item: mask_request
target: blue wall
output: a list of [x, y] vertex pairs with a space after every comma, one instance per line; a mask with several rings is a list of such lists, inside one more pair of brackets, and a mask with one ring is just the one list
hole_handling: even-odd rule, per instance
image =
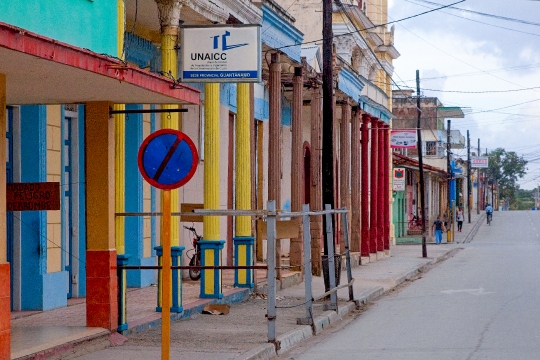
[[1, 0], [0, 5], [0, 21], [12, 25], [79, 47], [89, 49], [97, 53], [105, 53], [116, 57], [118, 51], [117, 22], [118, 15], [117, 0], [98, 0], [94, 1], [88, 0]]
[[[126, 152], [125, 165], [125, 212], [143, 212], [144, 208], [143, 203], [143, 180], [138, 168], [137, 155], [138, 157], [138, 150], [143, 140], [143, 119], [142, 114], [129, 114], [126, 125], [125, 154]], [[125, 217], [125, 253], [130, 256], [128, 265], [155, 265], [156, 261], [155, 257], [144, 258], [144, 226], [143, 217]], [[128, 287], [145, 287], [150, 285], [155, 282], [155, 272], [147, 270], [129, 270], [127, 273], [127, 283]], [[142, 109], [142, 105], [126, 105], [126, 109], [131, 110]]]
[[[21, 256], [23, 263], [21, 267], [21, 294], [22, 310], [48, 310], [67, 305], [67, 272], [63, 271], [47, 274], [47, 220], [46, 211], [27, 211], [21, 213]], [[46, 155], [46, 106], [22, 106], [21, 111], [21, 139], [24, 139], [24, 146], [21, 146], [21, 182], [42, 182], [47, 180]]]

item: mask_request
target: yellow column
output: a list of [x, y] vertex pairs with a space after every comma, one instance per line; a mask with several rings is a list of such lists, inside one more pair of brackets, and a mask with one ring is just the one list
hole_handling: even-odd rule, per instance
[[[204, 209], [219, 209], [220, 201], [220, 160], [219, 162], [220, 151], [220, 85], [213, 83], [211, 84], [205, 84], [205, 111], [204, 134], [204, 157], [205, 161], [204, 176]], [[221, 266], [221, 250], [225, 241], [220, 240], [220, 222], [218, 216], [205, 216], [203, 219], [203, 240], [200, 242], [202, 255], [201, 261], [203, 266]], [[200, 297], [205, 298], [222, 298], [221, 285], [221, 270], [202, 270]]]
[[87, 249], [86, 258], [87, 281], [86, 322], [88, 327], [102, 327], [112, 330], [116, 330], [118, 325], [117, 276], [115, 269], [116, 264], [114, 212], [115, 206], [115, 148], [114, 123], [109, 118], [109, 111], [112, 104], [108, 102], [92, 102], [86, 104], [85, 113], [85, 164]]
[[[125, 116], [122, 114], [114, 114], [115, 134], [115, 211], [118, 213], [125, 212]], [[117, 56], [124, 60], [124, 51], [125, 13], [124, 0], [118, 0], [117, 5], [118, 9]], [[125, 254], [125, 217], [115, 217], [116, 246], [117, 254]], [[125, 110], [125, 104], [114, 104], [114, 110]]]
[[[220, 104], [219, 91], [220, 93], [219, 84], [211, 83], [213, 84], [205, 84], [205, 108], [204, 135], [204, 157], [205, 161], [204, 170], [204, 209], [219, 209], [220, 185], [219, 179], [220, 130], [219, 108]], [[205, 216], [203, 219], [204, 240], [220, 240], [219, 217], [215, 216]]]
[[[115, 134], [115, 209], [116, 213], [120, 213], [125, 212], [125, 116], [122, 114], [114, 114]], [[117, 254], [125, 254], [125, 219], [122, 215], [115, 217], [115, 231], [116, 239], [115, 243], [117, 251]], [[124, 110], [125, 106], [122, 104], [117, 104], [113, 106], [115, 110]]]
[[[236, 209], [241, 210], [251, 210], [251, 153], [250, 155], [251, 143], [250, 129], [251, 121], [250, 98], [250, 85], [246, 83], [239, 83], [237, 86], [237, 107], [236, 132]], [[251, 216], [237, 216], [236, 223], [234, 243], [235, 255], [235, 266], [249, 266], [253, 265], [253, 250], [254, 238], [251, 231]], [[242, 287], [254, 287], [253, 269], [237, 269], [235, 272], [235, 286]]]
[[[161, 41], [162, 71], [175, 79], [177, 78], [177, 53], [175, 48], [178, 36], [178, 26], [166, 26], [163, 30]], [[162, 128], [169, 128], [179, 130], [182, 128], [179, 113], [163, 113], [161, 116]], [[174, 218], [170, 225], [170, 230], [171, 246], [179, 246], [179, 222], [177, 218]], [[179, 191], [176, 189], [171, 191], [170, 198], [171, 208], [171, 212], [179, 212]], [[178, 109], [178, 105], [162, 105], [162, 109]]]
[[[238, 112], [236, 126], [236, 142], [237, 146], [236, 153], [236, 209], [249, 210], [251, 207], [251, 185], [250, 152], [250, 111], [249, 84], [243, 83], [237, 85], [237, 106]], [[247, 216], [240, 216], [236, 218], [236, 236], [251, 236], [251, 217]]]
[[[7, 260], [6, 217], [6, 201], [0, 201], [0, 229], [4, 229], [0, 233], [0, 358], [5, 359], [11, 358], [10, 337], [10, 280], [10, 265]], [[0, 136], [0, 199], [6, 199], [6, 136]], [[6, 76], [0, 73], [0, 129], [6, 129]]]

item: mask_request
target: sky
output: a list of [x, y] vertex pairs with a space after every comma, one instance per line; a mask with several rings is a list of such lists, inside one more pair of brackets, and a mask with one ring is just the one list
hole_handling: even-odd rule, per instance
[[[508, 151], [514, 151], [529, 161], [527, 175], [518, 182], [523, 189], [532, 189], [540, 185], [540, 19], [540, 0], [466, 0], [453, 6], [395, 23], [395, 46], [401, 55], [394, 63], [393, 79], [401, 89], [416, 88], [416, 69], [420, 72], [421, 95], [439, 98], [444, 106], [461, 106], [466, 113], [465, 119], [451, 119], [451, 128], [460, 130], [463, 136], [470, 130], [471, 148], [476, 150], [479, 138], [482, 152], [489, 151], [501, 147]], [[458, 0], [389, 0], [389, 22], [401, 19], [457, 2]], [[466, 157], [466, 149], [457, 151], [458, 156]]]

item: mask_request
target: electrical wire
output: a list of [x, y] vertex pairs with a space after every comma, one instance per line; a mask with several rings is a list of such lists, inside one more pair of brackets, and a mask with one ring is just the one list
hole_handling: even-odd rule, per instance
[[[502, 20], [535, 26], [540, 26], [540, 23], [519, 19], [490, 14], [466, 9], [455, 7], [453, 5], [449, 5], [448, 8], [478, 15], [488, 17], [494, 18], [500, 20]], [[441, 4], [425, 0], [412, 0], [417, 2], [421, 2], [435, 6], [441, 6]], [[407, 0], [405, 1], [411, 2], [411, 0]]]
[[428, 91], [438, 92], [449, 93], [455, 93], [476, 94], [497, 93], [506, 93], [513, 92], [526, 91], [531, 90], [540, 89], [540, 85], [539, 87], [532, 87], [519, 89], [497, 90], [472, 91], [452, 90], [428, 89], [430, 88], [421, 88], [421, 90]]
[[[460, 18], [473, 22], [493, 27], [506, 30], [520, 33], [535, 36], [540, 36], [540, 34], [533, 33], [522, 31], [515, 29], [505, 27], [498, 25], [491, 24], [479, 21], [474, 19], [461, 16], [444, 11], [440, 11], [443, 13], [452, 16]], [[410, 3], [428, 8], [427, 6], [419, 4], [412, 2], [416, 0], [405, 0]]]
[[[327, 40], [331, 40], [343, 36], [350, 35], [377, 28], [386, 26], [392, 24], [407, 20], [414, 18], [433, 12], [437, 11], [444, 8], [464, 2], [466, 0], [461, 0], [454, 3], [447, 5], [439, 7], [441, 8], [434, 9], [413, 15], [393, 21], [382, 24], [372, 26], [364, 29], [342, 34], [337, 35], [333, 35]], [[326, 40], [326, 38], [321, 38], [321, 39], [305, 42], [297, 43], [276, 48], [273, 50], [279, 50], [295, 46], [304, 45], [320, 42]], [[342, 7], [341, 2], [339, 1]]]

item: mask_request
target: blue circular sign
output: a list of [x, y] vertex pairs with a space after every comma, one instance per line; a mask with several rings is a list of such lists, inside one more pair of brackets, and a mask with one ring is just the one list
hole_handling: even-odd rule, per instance
[[138, 160], [139, 169], [144, 179], [153, 186], [160, 189], [175, 189], [180, 187], [189, 181], [195, 173], [198, 162], [198, 155], [195, 145], [189, 137], [180, 131], [172, 129], [163, 129], [155, 132], [148, 136], [143, 142], [139, 149]]

